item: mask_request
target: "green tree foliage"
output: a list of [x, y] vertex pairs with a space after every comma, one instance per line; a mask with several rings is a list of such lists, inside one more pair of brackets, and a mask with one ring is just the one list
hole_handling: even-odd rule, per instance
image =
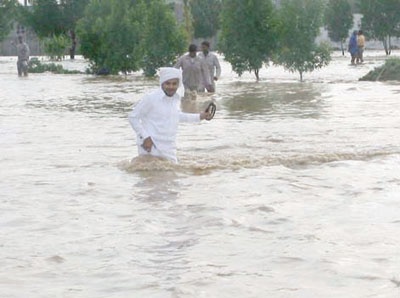
[[84, 17], [79, 21], [77, 31], [81, 46], [81, 51], [85, 58], [90, 60], [92, 67], [92, 71], [96, 73], [105, 68], [114, 75], [120, 72], [126, 73], [143, 69], [146, 75], [154, 75], [159, 66], [171, 64], [176, 57], [184, 51], [186, 40], [174, 17], [173, 12], [170, 7], [160, 0], [147, 1], [143, 0], [92, 0], [86, 9]]
[[371, 38], [375, 38], [382, 41], [387, 55], [390, 55], [392, 47], [391, 42], [391, 37], [400, 37], [400, 0], [360, 0], [359, 5], [360, 11], [363, 15], [362, 20], [362, 28]]
[[194, 35], [195, 38], [207, 38], [215, 36], [219, 28], [219, 17], [222, 3], [221, 0], [192, 0], [190, 4], [191, 6], [191, 11], [193, 19]]
[[84, 10], [90, 1], [91, 0], [61, 0], [60, 5], [62, 9], [63, 18], [64, 24], [64, 34], [69, 34], [71, 41], [71, 46], [69, 50], [71, 59], [74, 59], [76, 48], [77, 43], [76, 36], [76, 25], [79, 19], [83, 17]]
[[142, 45], [143, 47], [144, 57], [142, 66], [146, 76], [154, 76], [158, 68], [163, 66], [172, 65], [172, 63], [176, 58], [176, 56], [185, 51], [187, 38], [183, 29], [184, 28], [178, 28], [174, 15], [164, 3], [164, 0], [153, 0], [148, 4], [146, 18], [145, 26]]
[[16, 0], [0, 0], [0, 41], [4, 40], [12, 29], [13, 21], [13, 17], [15, 13], [18, 4]]
[[75, 29], [77, 21], [83, 16], [84, 9], [90, 1], [88, 0], [37, 0], [33, 2], [32, 10], [23, 9], [22, 11], [24, 23], [32, 28], [41, 39], [57, 36], [69, 36], [71, 40], [70, 55], [71, 59], [73, 59], [75, 55], [76, 43], [77, 43], [76, 38]]
[[331, 59], [329, 46], [325, 44], [316, 45], [315, 40], [319, 33], [320, 27], [322, 24], [323, 8], [324, 10], [323, 2], [319, 0], [283, 0], [280, 12], [281, 22], [280, 50], [276, 58], [276, 62], [281, 65], [286, 69], [292, 72], [298, 72], [302, 81], [304, 72], [309, 72], [327, 65]]
[[75, 29], [76, 24], [78, 20], [82, 18], [85, 9], [88, 4], [89, 4], [90, 0], [60, 0], [59, 3], [60, 3], [60, 7], [62, 11], [65, 30], [71, 30]]
[[348, 0], [329, 0], [325, 12], [325, 23], [329, 36], [332, 40], [341, 44], [342, 55], [344, 55], [344, 48], [343, 44], [348, 36], [349, 31], [353, 25], [353, 14]]
[[276, 48], [276, 21], [274, 17], [274, 8], [271, 0], [223, 0], [222, 4], [221, 19], [221, 34], [219, 44], [219, 49], [224, 55], [226, 61], [230, 62], [234, 71], [239, 75], [246, 71], [253, 72], [259, 81], [259, 71], [265, 62], [269, 61], [273, 52]]
[[189, 41], [193, 39], [194, 35], [193, 21], [193, 17], [191, 11], [191, 2], [194, 0], [183, 0], [183, 8], [184, 26], [186, 33], [187, 31], [188, 39]]
[[68, 44], [68, 39], [69, 38], [64, 35], [56, 35], [52, 37], [47, 37], [43, 39], [44, 50], [46, 54], [50, 57], [51, 60], [54, 60], [61, 61], [65, 55], [65, 50]]
[[56, 0], [35, 0], [32, 10], [23, 9], [23, 12], [26, 25], [32, 28], [39, 37], [43, 38], [66, 33], [64, 28], [62, 11]]
[[110, 72], [114, 74], [120, 71], [125, 73], [138, 70], [140, 66], [139, 62], [143, 54], [140, 45], [140, 41], [142, 38], [144, 19], [144, 3], [136, 4], [134, 8], [130, 1], [126, 0], [97, 0], [91, 2], [86, 9], [84, 18], [79, 21], [77, 31], [81, 44], [81, 51], [84, 57], [89, 59], [92, 65], [93, 72], [97, 72], [102, 69], [106, 69]]

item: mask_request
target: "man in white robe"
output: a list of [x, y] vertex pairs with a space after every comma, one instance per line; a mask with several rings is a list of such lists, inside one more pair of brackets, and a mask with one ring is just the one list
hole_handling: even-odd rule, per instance
[[149, 155], [164, 158], [176, 163], [177, 162], [176, 151], [176, 139], [178, 126], [179, 122], [199, 122], [204, 119], [211, 120], [212, 116], [209, 112], [193, 113], [183, 113], [180, 108], [181, 100], [180, 95], [176, 92], [182, 83], [182, 71], [175, 68], [168, 67], [160, 69], [160, 87], [152, 92], [145, 95], [141, 101], [136, 105], [128, 117], [130, 123], [137, 135], [138, 155]]

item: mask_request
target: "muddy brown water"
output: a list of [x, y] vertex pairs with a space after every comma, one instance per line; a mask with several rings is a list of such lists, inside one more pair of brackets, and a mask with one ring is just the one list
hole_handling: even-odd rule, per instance
[[[366, 62], [356, 67], [349, 66], [349, 58], [336, 53], [329, 67], [306, 75], [302, 84], [296, 75], [274, 66], [262, 70], [260, 83], [247, 73], [239, 77], [231, 71], [229, 64], [222, 62], [222, 77], [213, 96], [203, 95], [194, 102], [183, 102], [184, 111], [200, 111], [212, 100], [218, 105], [214, 121], [181, 125], [178, 138], [179, 165], [156, 161], [146, 163], [130, 160], [136, 156], [135, 136], [127, 120], [127, 114], [144, 93], [157, 86], [157, 81], [144, 79], [140, 73], [108, 78], [79, 75], [32, 74], [26, 78], [17, 78], [15, 57], [0, 57], [0, 268], [0, 296], [5, 298], [36, 297], [110, 298], [131, 297], [347, 297], [399, 297], [400, 267], [400, 83], [361, 82], [357, 79], [385, 61], [382, 52], [366, 52]], [[83, 59], [62, 62], [66, 68], [83, 70], [87, 65]]]

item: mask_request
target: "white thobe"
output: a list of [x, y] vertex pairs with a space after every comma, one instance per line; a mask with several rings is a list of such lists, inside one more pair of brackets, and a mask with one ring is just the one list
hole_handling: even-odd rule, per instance
[[[128, 118], [131, 125], [137, 135], [138, 155], [151, 155], [166, 158], [177, 163], [176, 150], [176, 139], [179, 122], [200, 122], [200, 115], [193, 113], [183, 113], [180, 108], [180, 97], [177, 93], [173, 97], [168, 97], [161, 88], [146, 95], [134, 108], [129, 114]], [[150, 136], [154, 144], [149, 153], [142, 147], [143, 141]]]

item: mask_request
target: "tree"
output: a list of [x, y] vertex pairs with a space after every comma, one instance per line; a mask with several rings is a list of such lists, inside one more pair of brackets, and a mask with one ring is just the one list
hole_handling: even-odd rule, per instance
[[148, 5], [147, 10], [145, 27], [143, 37], [143, 42], [140, 43], [143, 47], [144, 57], [142, 64], [145, 76], [154, 76], [158, 68], [164, 66], [171, 65], [178, 55], [185, 51], [187, 38], [183, 29], [178, 27], [178, 25], [173, 13], [163, 0], [152, 0]]
[[329, 0], [325, 12], [325, 24], [328, 32], [328, 36], [335, 42], [340, 42], [342, 53], [344, 56], [344, 48], [343, 44], [348, 36], [349, 31], [353, 25], [353, 16], [350, 4], [349, 4], [348, 0]]
[[32, 10], [23, 9], [24, 19], [25, 23], [33, 29], [39, 38], [43, 38], [52, 36], [57, 35], [64, 34], [65, 30], [62, 21], [63, 19], [61, 7], [58, 5], [57, 0], [35, 0]]
[[83, 18], [84, 11], [90, 0], [61, 0], [60, 4], [61, 6], [64, 24], [64, 33], [69, 35], [71, 40], [71, 46], [69, 50], [71, 60], [75, 58], [75, 54], [77, 42], [76, 37], [76, 25], [79, 19]]
[[98, 0], [89, 2], [84, 17], [79, 21], [77, 31], [81, 46], [81, 51], [85, 58], [90, 59], [92, 71], [96, 73], [105, 69], [114, 75], [120, 72], [126, 73], [143, 69], [146, 75], [154, 75], [158, 67], [172, 63], [176, 56], [182, 53], [186, 44], [184, 33], [179, 29], [171, 9], [161, 0]]
[[25, 23], [30, 26], [41, 39], [50, 38], [61, 36], [67, 36], [71, 39], [70, 58], [74, 59], [77, 44], [75, 31], [76, 23], [83, 15], [85, 8], [89, 2], [89, 0], [37, 0], [33, 2], [33, 10], [27, 10], [25, 8], [23, 12]]
[[0, 42], [6, 38], [11, 30], [13, 25], [13, 17], [15, 13], [18, 4], [16, 0], [0, 0]]
[[89, 59], [92, 65], [92, 71], [96, 73], [102, 70], [115, 74], [121, 71], [125, 73], [138, 70], [140, 66], [139, 60], [143, 55], [140, 44], [144, 21], [144, 6], [142, 3], [133, 5], [131, 0], [97, 0], [90, 3], [85, 12], [85, 16], [78, 23], [77, 33], [81, 43], [81, 51], [84, 57]]
[[192, 0], [190, 4], [193, 19], [194, 37], [197, 38], [207, 38], [215, 36], [219, 28], [219, 17], [221, 9], [221, 0]]
[[362, 20], [362, 28], [371, 38], [375, 38], [382, 41], [385, 49], [386, 55], [390, 55], [392, 47], [391, 42], [391, 37], [400, 37], [400, 0], [363, 0], [359, 2], [360, 11], [363, 15]]
[[183, 0], [183, 9], [184, 23], [185, 31], [187, 32], [188, 38], [189, 41], [193, 39], [193, 30], [194, 32], [193, 25], [193, 19], [191, 11], [191, 4], [192, 0]]
[[274, 16], [274, 8], [271, 0], [223, 0], [221, 14], [221, 34], [219, 44], [219, 49], [224, 55], [226, 61], [230, 62], [234, 71], [240, 76], [244, 71], [254, 72], [257, 80], [259, 80], [259, 71], [265, 62], [269, 61], [276, 46], [277, 35], [276, 34], [276, 20]]
[[44, 52], [49, 56], [51, 60], [55, 60], [60, 61], [64, 58], [65, 52], [65, 50], [68, 45], [68, 38], [64, 35], [58, 35], [51, 37], [47, 37], [43, 39]]
[[320, 27], [322, 24], [322, 18], [324, 6], [322, 0], [284, 0], [280, 10], [281, 28], [280, 49], [275, 61], [286, 69], [292, 72], [299, 72], [301, 81], [302, 81], [304, 72], [309, 72], [327, 65], [331, 59], [329, 46], [325, 44], [316, 45], [315, 40], [319, 33]]

